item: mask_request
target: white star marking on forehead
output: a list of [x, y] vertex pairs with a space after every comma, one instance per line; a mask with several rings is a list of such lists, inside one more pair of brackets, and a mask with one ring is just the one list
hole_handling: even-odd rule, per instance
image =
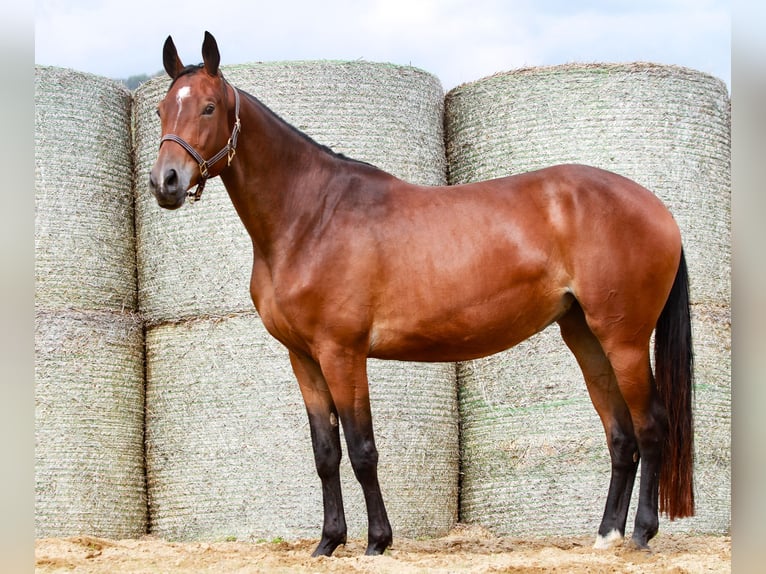
[[190, 96], [191, 90], [189, 86], [182, 86], [178, 91], [176, 95], [176, 99], [178, 106], [176, 120], [175, 125], [173, 129], [177, 129], [180, 116], [182, 111], [183, 105], [183, 101]]

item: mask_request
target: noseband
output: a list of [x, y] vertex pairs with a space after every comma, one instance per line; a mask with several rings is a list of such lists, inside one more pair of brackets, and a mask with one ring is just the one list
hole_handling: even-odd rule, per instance
[[209, 175], [208, 168], [216, 163], [225, 156], [227, 157], [227, 166], [230, 165], [236, 153], [237, 138], [241, 127], [239, 114], [240, 108], [240, 102], [239, 93], [237, 89], [222, 78], [225, 85], [230, 85], [234, 91], [235, 99], [235, 123], [230, 137], [226, 145], [216, 154], [208, 160], [203, 159], [201, 155], [187, 142], [182, 138], [174, 134], [167, 134], [162, 137], [160, 142], [160, 146], [166, 141], [172, 141], [177, 143], [183, 147], [198, 163], [200, 171], [200, 178], [196, 190], [187, 192], [190, 201], [195, 202], [200, 199]]

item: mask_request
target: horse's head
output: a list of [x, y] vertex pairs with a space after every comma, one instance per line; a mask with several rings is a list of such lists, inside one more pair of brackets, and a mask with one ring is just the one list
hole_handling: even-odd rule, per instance
[[188, 194], [198, 199], [205, 181], [219, 174], [233, 159], [239, 127], [239, 96], [236, 90], [225, 82], [219, 70], [220, 57], [216, 41], [210, 33], [206, 32], [202, 48], [203, 64], [196, 66], [184, 66], [178, 56], [176, 48], [170, 35], [166, 40], [163, 51], [164, 68], [172, 80], [169, 90], [156, 109], [161, 121], [162, 137], [158, 157], [150, 173], [150, 187], [161, 207], [174, 210], [182, 205], [191, 186], [198, 185], [197, 194]]

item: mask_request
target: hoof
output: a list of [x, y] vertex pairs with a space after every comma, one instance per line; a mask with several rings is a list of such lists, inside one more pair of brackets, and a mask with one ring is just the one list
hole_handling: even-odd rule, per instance
[[347, 539], [343, 538], [343, 539], [336, 541], [322, 539], [317, 547], [312, 554], [312, 557], [327, 556], [331, 556], [334, 551], [337, 547], [341, 545], [345, 545]]
[[617, 546], [621, 545], [623, 541], [623, 536], [617, 529], [613, 529], [605, 536], [598, 535], [594, 544], [594, 549], [608, 549]]
[[385, 546], [373, 545], [369, 545], [365, 551], [365, 555], [369, 556], [373, 556], [382, 555], [385, 551], [387, 549], [387, 545]]
[[391, 544], [392, 542], [392, 537], [388, 536], [379, 541], [368, 541], [368, 545], [366, 550], [365, 555], [369, 556], [373, 556], [382, 555]]
[[634, 537], [629, 541], [628, 546], [630, 549], [648, 553], [651, 553], [652, 551], [647, 542], [639, 538]]

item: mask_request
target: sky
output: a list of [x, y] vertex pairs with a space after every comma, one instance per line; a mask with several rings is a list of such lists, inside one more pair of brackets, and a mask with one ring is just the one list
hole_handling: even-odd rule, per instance
[[185, 64], [201, 62], [200, 46], [206, 29], [216, 37], [224, 64], [285, 60], [364, 60], [416, 66], [439, 77], [445, 90], [495, 73], [523, 67], [581, 62], [621, 62], [644, 61], [685, 66], [711, 74], [730, 84], [730, 2], [722, 0], [268, 0], [186, 0], [182, 2], [159, 0], [37, 0], [35, 6], [35, 63], [69, 68], [113, 78], [156, 73], [162, 69], [162, 44], [171, 34]]

